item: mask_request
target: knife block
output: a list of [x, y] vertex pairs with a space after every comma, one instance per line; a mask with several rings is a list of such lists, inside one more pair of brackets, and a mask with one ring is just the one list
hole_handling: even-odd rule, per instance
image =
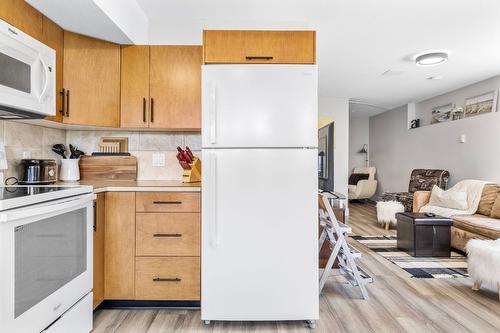
[[190, 163], [191, 169], [189, 170], [184, 170], [183, 173], [182, 178], [182, 182], [185, 183], [200, 182], [201, 180], [201, 161], [199, 158], [195, 157], [192, 163]]

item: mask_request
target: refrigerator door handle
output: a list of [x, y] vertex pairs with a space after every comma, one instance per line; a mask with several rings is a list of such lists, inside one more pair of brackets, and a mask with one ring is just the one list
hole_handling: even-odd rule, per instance
[[215, 144], [216, 142], [217, 129], [216, 125], [217, 119], [216, 91], [216, 83], [214, 82], [210, 82], [209, 87], [209, 140], [211, 144]]
[[217, 248], [219, 243], [218, 234], [217, 208], [217, 159], [215, 154], [210, 154], [209, 156], [210, 170], [210, 174], [209, 178], [212, 182], [210, 188], [210, 243], [213, 248]]

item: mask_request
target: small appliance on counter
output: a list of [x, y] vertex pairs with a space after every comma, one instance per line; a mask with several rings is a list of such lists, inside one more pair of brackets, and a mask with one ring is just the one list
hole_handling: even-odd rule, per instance
[[57, 165], [55, 160], [51, 159], [24, 159], [20, 161], [22, 170], [20, 174], [22, 179], [18, 183], [25, 185], [43, 185], [52, 184], [57, 181]]

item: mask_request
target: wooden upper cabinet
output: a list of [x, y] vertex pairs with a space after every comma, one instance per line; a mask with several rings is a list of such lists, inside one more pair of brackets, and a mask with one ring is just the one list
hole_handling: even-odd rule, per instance
[[120, 45], [92, 38], [69, 32], [64, 32], [64, 88], [66, 92], [64, 112], [64, 123], [95, 126], [119, 127], [120, 109]]
[[42, 40], [42, 23], [43, 15], [23, 0], [0, 0], [0, 18], [31, 36], [39, 40]]
[[202, 46], [150, 46], [150, 128], [156, 128], [178, 130], [199, 130], [201, 127], [201, 82]]
[[236, 63], [240, 64], [245, 63], [249, 63], [298, 64], [315, 64], [316, 60], [315, 43], [315, 31], [253, 31], [231, 30], [205, 30], [203, 38], [204, 58], [204, 63]]
[[45, 119], [59, 122], [63, 122], [62, 107], [62, 98], [59, 93], [63, 87], [63, 60], [64, 38], [64, 32], [62, 28], [61, 28], [51, 20], [44, 16], [43, 19], [43, 35], [42, 42], [52, 48], [56, 51], [56, 84], [54, 88], [56, 95], [56, 112], [55, 116], [47, 117]]
[[150, 103], [149, 98], [149, 68], [150, 46], [121, 46], [121, 128], [145, 128], [149, 127], [149, 107]]

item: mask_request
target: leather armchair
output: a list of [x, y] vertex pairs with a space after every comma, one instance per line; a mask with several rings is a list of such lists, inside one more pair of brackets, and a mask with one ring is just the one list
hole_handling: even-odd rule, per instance
[[352, 171], [355, 173], [369, 174], [369, 178], [366, 180], [359, 180], [356, 185], [348, 185], [348, 200], [355, 200], [368, 199], [372, 197], [376, 193], [377, 187], [377, 181], [375, 180], [376, 168], [374, 167], [364, 167], [362, 168], [356, 168]]
[[418, 191], [431, 191], [433, 186], [435, 185], [443, 189], [446, 189], [450, 174], [447, 170], [425, 169], [414, 169], [411, 173], [408, 192], [396, 192], [384, 193], [382, 196], [382, 201], [397, 201], [403, 204], [406, 212], [412, 212], [414, 209], [414, 194]]

